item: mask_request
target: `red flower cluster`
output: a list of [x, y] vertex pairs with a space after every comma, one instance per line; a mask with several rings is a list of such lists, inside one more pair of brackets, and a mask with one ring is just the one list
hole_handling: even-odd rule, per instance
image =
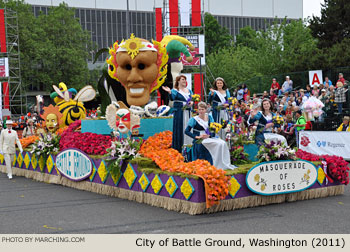
[[68, 148], [76, 148], [81, 150], [88, 154], [93, 155], [104, 155], [108, 152], [105, 150], [111, 146], [111, 137], [109, 136], [85, 132], [87, 133], [76, 132], [75, 130], [80, 127], [82, 121], [78, 120], [71, 124], [68, 129], [63, 132], [60, 141], [60, 150], [62, 151]]
[[318, 155], [307, 152], [300, 149], [298, 149], [297, 153], [296, 151], [296, 156], [301, 159], [309, 161], [320, 161], [321, 159], [319, 158], [322, 158]]
[[327, 164], [328, 174], [334, 179], [341, 182], [341, 183], [346, 185], [349, 184], [349, 172], [348, 162], [347, 162], [341, 157], [337, 156], [323, 155], [321, 156], [314, 154], [309, 153], [305, 151], [299, 149], [296, 154], [298, 158], [310, 161], [326, 161]]

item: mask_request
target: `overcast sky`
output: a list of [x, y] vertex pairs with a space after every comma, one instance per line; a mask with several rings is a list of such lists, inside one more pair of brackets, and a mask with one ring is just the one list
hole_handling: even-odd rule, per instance
[[321, 12], [321, 3], [324, 3], [324, 0], [303, 0], [303, 18], [307, 18], [308, 16], [312, 17], [312, 15], [319, 16], [321, 15], [320, 10]]

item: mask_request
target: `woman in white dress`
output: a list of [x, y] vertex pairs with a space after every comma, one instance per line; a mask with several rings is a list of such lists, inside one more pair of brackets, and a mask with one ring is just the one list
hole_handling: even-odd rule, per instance
[[[193, 139], [193, 144], [190, 157], [191, 161], [199, 159], [203, 159], [209, 162], [217, 168], [222, 169], [233, 169], [237, 167], [230, 164], [230, 155], [228, 147], [226, 142], [219, 138], [214, 137], [214, 134], [209, 132], [209, 127], [210, 123], [214, 122], [213, 117], [207, 114], [207, 104], [201, 101], [198, 105], [198, 111], [199, 115], [194, 117], [190, 119], [187, 128], [186, 126], [185, 134], [189, 136]], [[201, 143], [197, 142], [202, 139]]]

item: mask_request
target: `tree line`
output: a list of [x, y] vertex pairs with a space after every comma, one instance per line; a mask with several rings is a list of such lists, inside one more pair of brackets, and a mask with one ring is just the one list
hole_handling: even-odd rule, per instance
[[292, 21], [288, 24], [285, 19], [280, 25], [277, 21], [265, 30], [255, 31], [249, 26], [242, 28], [237, 36], [235, 41], [226, 28], [221, 27], [213, 16], [208, 13], [205, 14], [205, 30], [207, 63], [212, 72], [228, 81], [228, 85], [233, 86], [237, 83], [241, 82], [253, 77], [278, 74], [279, 73], [302, 71], [317, 69], [327, 70], [332, 68], [346, 66], [350, 65], [350, 21], [350, 1], [342, 0], [325, 0], [321, 10], [321, 17], [312, 17], [308, 19]]

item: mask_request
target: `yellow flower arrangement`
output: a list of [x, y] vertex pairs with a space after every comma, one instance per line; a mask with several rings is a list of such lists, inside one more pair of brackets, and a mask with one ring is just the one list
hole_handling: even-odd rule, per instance
[[222, 125], [218, 123], [212, 122], [211, 124], [210, 122], [209, 130], [214, 133], [217, 134], [218, 134], [219, 130], [220, 131], [222, 127]]
[[192, 95], [192, 101], [197, 102], [201, 101], [200, 100], [200, 95], [199, 94], [196, 94]]
[[233, 97], [229, 97], [228, 100], [229, 104], [231, 105], [235, 105], [237, 102], [238, 104], [238, 102], [237, 98]]
[[282, 116], [274, 116], [273, 119], [274, 124], [281, 125], [284, 123], [284, 120]]

